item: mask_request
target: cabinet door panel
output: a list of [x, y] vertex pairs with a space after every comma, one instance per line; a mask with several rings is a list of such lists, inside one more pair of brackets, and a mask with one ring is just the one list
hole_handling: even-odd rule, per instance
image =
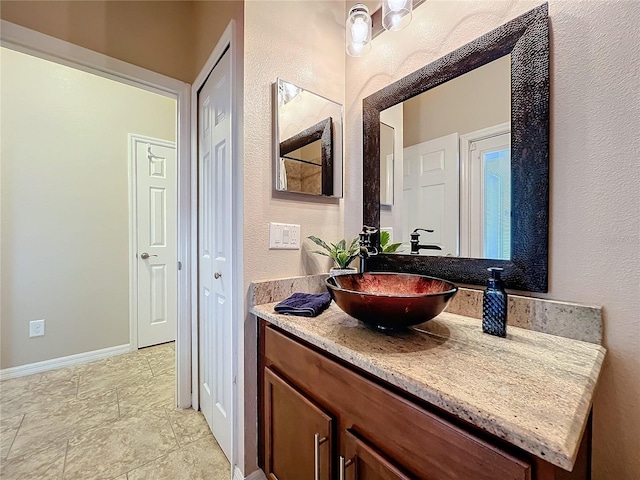
[[409, 476], [391, 461], [373, 447], [353, 433], [348, 429], [345, 434], [347, 453], [347, 459], [351, 460], [351, 464], [346, 469], [346, 479], [361, 480], [413, 480], [413, 477]]
[[334, 421], [331, 417], [272, 370], [265, 367], [264, 375], [265, 463], [265, 473], [270, 480], [285, 480], [316, 479], [315, 472], [316, 433], [321, 443], [319, 447], [319, 480], [331, 480], [331, 458], [333, 425]]

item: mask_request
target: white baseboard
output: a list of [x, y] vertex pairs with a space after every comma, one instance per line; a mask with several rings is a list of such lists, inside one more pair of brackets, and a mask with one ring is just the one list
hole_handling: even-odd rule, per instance
[[0, 370], [0, 381], [48, 371], [70, 366], [82, 364], [130, 352], [130, 344], [116, 346], [107, 348], [43, 361]]
[[263, 471], [259, 469], [251, 474], [245, 478], [238, 467], [236, 466], [234, 470], [233, 480], [267, 480], [267, 479]]

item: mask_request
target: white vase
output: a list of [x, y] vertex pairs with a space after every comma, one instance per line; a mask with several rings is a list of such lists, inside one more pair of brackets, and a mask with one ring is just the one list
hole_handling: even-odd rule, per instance
[[357, 268], [353, 267], [340, 268], [336, 267], [332, 267], [329, 272], [329, 276], [333, 276], [340, 275], [357, 273]]

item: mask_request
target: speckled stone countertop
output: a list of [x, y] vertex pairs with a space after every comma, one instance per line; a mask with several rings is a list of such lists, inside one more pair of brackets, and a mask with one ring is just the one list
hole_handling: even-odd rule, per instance
[[606, 349], [598, 345], [509, 326], [507, 339], [483, 334], [480, 320], [444, 312], [433, 320], [402, 333], [386, 334], [376, 332], [343, 312], [333, 303], [324, 313], [315, 318], [279, 315], [273, 311], [274, 303], [252, 306], [252, 313], [341, 359], [541, 458], [566, 470], [572, 470], [587, 420]]

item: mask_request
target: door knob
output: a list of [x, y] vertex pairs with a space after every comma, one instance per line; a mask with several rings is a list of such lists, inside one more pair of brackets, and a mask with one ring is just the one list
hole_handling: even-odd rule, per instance
[[219, 272], [215, 272], [214, 274], [214, 278], [217, 279], [221, 278], [222, 276], [223, 275]]
[[145, 260], [151, 257], [155, 257], [159, 256], [155, 254], [150, 254], [146, 252], [142, 252], [144, 253], [140, 254], [140, 258]]

